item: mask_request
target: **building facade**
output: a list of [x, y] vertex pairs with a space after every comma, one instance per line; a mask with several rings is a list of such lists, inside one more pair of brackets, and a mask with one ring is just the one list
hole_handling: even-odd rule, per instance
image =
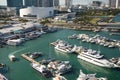
[[36, 19], [42, 18], [49, 17], [54, 15], [54, 8], [52, 7], [35, 7], [31, 6], [33, 7], [29, 7], [21, 9], [20, 10], [20, 17], [22, 17], [26, 18], [24, 17], [29, 18], [38, 18]]
[[23, 1], [21, 0], [7, 0], [7, 6], [10, 7], [23, 7]]
[[33, 6], [36, 7], [52, 7], [53, 5], [53, 0], [23, 0], [24, 6], [27, 7]]
[[53, 5], [54, 7], [58, 7], [59, 5], [59, 0], [53, 0]]
[[110, 8], [119, 8], [120, 6], [120, 0], [109, 0], [109, 4]]
[[66, 8], [71, 8], [72, 4], [72, 0], [65, 0], [65, 4]]
[[33, 6], [36, 7], [42, 7], [42, 0], [24, 0], [24, 6], [27, 7]]
[[53, 0], [42, 0], [42, 7], [53, 7]]

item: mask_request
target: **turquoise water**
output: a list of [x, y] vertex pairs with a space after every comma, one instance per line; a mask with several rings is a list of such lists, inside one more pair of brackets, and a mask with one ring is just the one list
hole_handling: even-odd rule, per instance
[[120, 22], [120, 14], [116, 15], [113, 19], [114, 22]]
[[[25, 43], [21, 46], [16, 46], [18, 47], [12, 46], [7, 46], [4, 48], [0, 48], [0, 62], [6, 63], [9, 68], [9, 69], [7, 72], [1, 71], [9, 80], [52, 80], [52, 78], [46, 78], [42, 76], [37, 72], [31, 68], [30, 63], [21, 57], [21, 55], [22, 53], [38, 51], [43, 52], [43, 56], [36, 60], [38, 61], [43, 60], [41, 59], [52, 57], [58, 60], [69, 60], [73, 67], [72, 72], [64, 75], [68, 80], [76, 80], [79, 74], [80, 69], [84, 71], [82, 72], [89, 73], [97, 73], [96, 77], [101, 77], [101, 76], [109, 78], [107, 79], [109, 80], [120, 80], [120, 69], [112, 69], [102, 68], [91, 64], [81, 60], [77, 59], [77, 55], [75, 54], [67, 54], [55, 51], [53, 46], [49, 45], [52, 42], [56, 41], [57, 39], [61, 39], [66, 41], [71, 44], [81, 45], [85, 47], [90, 48], [97, 50], [100, 50], [104, 56], [108, 59], [114, 57], [120, 57], [120, 49], [118, 48], [110, 48], [112, 49], [105, 47], [94, 44], [86, 43], [87, 42], [82, 42], [79, 40], [69, 39], [66, 37], [75, 33], [77, 34], [81, 33], [92, 34], [90, 35], [99, 34], [103, 36], [107, 36], [106, 37], [118, 40], [120, 40], [120, 37], [118, 36], [109, 36], [109, 33], [105, 32], [95, 33], [87, 31], [83, 31], [67, 30], [61, 30], [55, 33], [52, 33], [43, 35], [39, 38], [34, 40], [29, 41]], [[8, 58], [9, 53], [10, 54], [14, 54], [18, 59], [18, 61], [14, 62], [10, 62]]]

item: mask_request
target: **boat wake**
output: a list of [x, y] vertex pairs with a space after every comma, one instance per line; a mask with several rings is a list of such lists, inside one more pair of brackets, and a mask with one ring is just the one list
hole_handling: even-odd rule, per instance
[[[101, 71], [107, 74], [109, 73], [106, 69], [96, 66], [82, 60], [77, 60], [80, 62], [81, 66], [82, 67], [87, 70], [89, 70], [97, 72], [101, 72]], [[91, 66], [91, 67], [90, 68], [90, 66]]]
[[17, 53], [26, 49], [27, 48], [23, 48], [18, 50], [17, 50], [9, 54], [9, 55], [12, 54], [13, 55]]

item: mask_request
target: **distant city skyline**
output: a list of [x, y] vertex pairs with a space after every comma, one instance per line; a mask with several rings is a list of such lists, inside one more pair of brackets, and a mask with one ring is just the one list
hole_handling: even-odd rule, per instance
[[[91, 1], [96, 1], [96, 0], [73, 0], [73, 4], [77, 4], [86, 5], [91, 3]], [[0, 5], [7, 5], [6, 0], [0, 0]], [[109, 0], [97, 0], [99, 1], [101, 1], [105, 3], [106, 4], [108, 4]], [[59, 0], [62, 2], [64, 0]]]

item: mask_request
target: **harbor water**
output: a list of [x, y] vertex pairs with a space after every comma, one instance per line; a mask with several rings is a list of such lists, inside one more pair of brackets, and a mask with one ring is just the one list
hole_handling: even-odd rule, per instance
[[[0, 48], [0, 62], [3, 63], [4, 63], [10, 68], [6, 71], [0, 70], [0, 72], [4, 75], [10, 80], [52, 80], [52, 78], [46, 78], [41, 75], [41, 74], [34, 70], [32, 68], [30, 64], [31, 63], [27, 61], [21, 57], [21, 54], [29, 52], [32, 52], [39, 51], [43, 53], [43, 56], [38, 58], [37, 61], [39, 61], [43, 59], [51, 58], [55, 58], [57, 60], [68, 60], [72, 66], [72, 71], [69, 73], [62, 75], [64, 76], [69, 80], [76, 80], [79, 75], [80, 70], [87, 74], [88, 73], [96, 73], [96, 77], [107, 77], [108, 79], [109, 80], [120, 80], [120, 69], [114, 69], [102, 68], [100, 67], [89, 63], [81, 60], [77, 58], [77, 54], [66, 54], [61, 52], [55, 51], [53, 46], [50, 45], [50, 43], [55, 41], [58, 39], [64, 40], [69, 43], [73, 45], [75, 44], [79, 46], [83, 46], [87, 48], [91, 48], [92, 49], [101, 51], [101, 55], [102, 53], [105, 57], [105, 58], [109, 59], [113, 57], [120, 57], [120, 48], [112, 48], [104, 47], [96, 44], [86, 43], [88, 42], [83, 42], [79, 40], [75, 39], [68, 39], [68, 36], [74, 34], [78, 34], [83, 33], [91, 35], [100, 34], [98, 35], [104, 36], [108, 38], [113, 39], [120, 40], [120, 36], [116, 36], [114, 35], [110, 36], [108, 32], [103, 32], [95, 33], [88, 31], [80, 31], [64, 29], [63, 30], [59, 30], [58, 32], [46, 34], [42, 35], [41, 37], [34, 40], [28, 41], [23, 44], [24, 45], [18, 46], [5, 46], [4, 48]], [[12, 62], [10, 61], [8, 57], [10, 54], [14, 54], [16, 56], [17, 60], [18, 61]]]
[[114, 22], [120, 22], [120, 14], [116, 15], [113, 19]]

